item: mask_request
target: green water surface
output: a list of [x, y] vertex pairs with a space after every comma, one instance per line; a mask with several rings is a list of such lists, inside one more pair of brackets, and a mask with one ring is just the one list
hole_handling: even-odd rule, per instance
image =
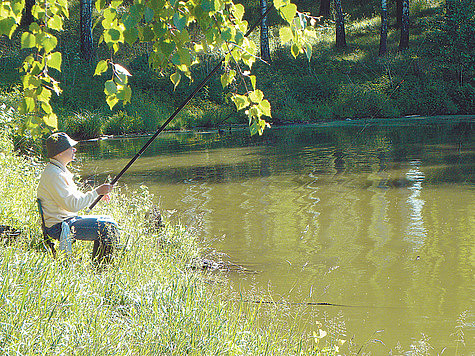
[[[265, 131], [263, 136], [250, 137], [247, 129], [162, 134], [119, 181], [130, 186], [147, 185], [163, 211], [178, 217], [184, 224], [197, 227], [199, 233], [217, 251], [224, 253], [222, 258], [258, 273], [229, 273], [230, 287], [246, 296], [258, 291], [278, 301], [299, 302], [326, 302], [345, 306], [308, 306], [299, 317], [305, 331], [316, 330], [318, 320], [331, 319], [340, 336], [361, 345], [369, 340], [362, 351], [383, 355], [395, 350], [399, 342], [404, 350], [410, 350], [425, 334], [433, 349], [431, 354], [474, 355], [473, 284], [475, 216], [474, 172], [475, 150], [472, 118], [454, 118], [450, 120], [429, 120], [407, 119], [387, 121], [351, 121], [329, 124], [273, 128]], [[106, 175], [115, 176], [148, 138], [97, 141], [81, 144], [82, 174], [102, 184]], [[461, 331], [466, 345], [458, 341]]]

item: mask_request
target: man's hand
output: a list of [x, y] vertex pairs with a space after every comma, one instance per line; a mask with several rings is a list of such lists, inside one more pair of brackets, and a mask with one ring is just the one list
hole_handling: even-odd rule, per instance
[[97, 188], [96, 187], [96, 192], [100, 195], [106, 195], [111, 192], [114, 186], [110, 184], [102, 184], [102, 185]]

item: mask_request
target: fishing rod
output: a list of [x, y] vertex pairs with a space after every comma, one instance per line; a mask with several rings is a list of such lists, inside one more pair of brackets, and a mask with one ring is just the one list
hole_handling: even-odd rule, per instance
[[[165, 122], [154, 134], [145, 144], [139, 151], [124, 167], [119, 173], [109, 184], [114, 185], [120, 178], [129, 168], [143, 153], [151, 144], [156, 138], [187, 104], [203, 87], [221, 66], [225, 58], [225, 55], [208, 75], [182, 103]], [[248, 30], [244, 36], [244, 37], [248, 37], [254, 30], [259, 24], [264, 17], [274, 8], [273, 3]], [[88, 209], [92, 210], [97, 203], [102, 199], [103, 195], [99, 195], [94, 202], [90, 205]]]

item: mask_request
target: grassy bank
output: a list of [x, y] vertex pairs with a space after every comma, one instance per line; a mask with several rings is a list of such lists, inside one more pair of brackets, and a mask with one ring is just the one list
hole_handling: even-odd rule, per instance
[[[2, 200], [0, 211], [0, 223], [23, 230], [16, 240], [2, 239], [0, 249], [0, 352], [5, 355], [60, 354], [73, 355], [170, 355], [299, 354], [302, 349], [308, 354], [317, 353], [315, 341], [299, 333], [296, 326], [264, 322], [284, 313], [281, 308], [266, 307], [261, 311], [257, 305], [248, 305], [237, 302], [230, 302], [223, 278], [194, 271], [187, 267], [191, 260], [200, 255], [200, 247], [191, 227], [185, 228], [168, 220], [162, 229], [153, 229], [146, 216], [152, 205], [151, 197], [145, 187], [139, 191], [131, 192], [124, 187], [116, 190], [110, 204], [100, 204], [94, 214], [110, 214], [120, 223], [122, 240], [130, 247], [118, 253], [113, 263], [99, 270], [93, 267], [90, 261], [91, 243], [77, 241], [74, 245], [72, 255], [53, 259], [43, 247], [35, 204], [35, 188], [42, 165], [35, 161], [15, 154], [8, 138], [2, 132], [0, 140], [0, 193]], [[328, 338], [330, 347], [335, 339]]]
[[[378, 56], [380, 20], [378, 2], [372, 1], [363, 6], [357, 1], [345, 2], [347, 42], [347, 50], [337, 50], [334, 46], [335, 38], [334, 23], [322, 20], [316, 27], [318, 37], [314, 38], [311, 62], [302, 54], [295, 60], [291, 55], [288, 45], [282, 45], [278, 36], [280, 23], [276, 14], [270, 15], [270, 42], [272, 62], [270, 66], [258, 62], [255, 67], [259, 86], [272, 104], [273, 123], [313, 122], [349, 118], [390, 118], [416, 114], [426, 116], [460, 114], [473, 114], [475, 110], [474, 54], [473, 15], [463, 19], [455, 35], [445, 28], [444, 2], [437, 0], [411, 0], [410, 49], [403, 52], [398, 52], [399, 30], [391, 25], [388, 32], [388, 54], [382, 58]], [[60, 118], [60, 128], [77, 138], [89, 138], [104, 134], [119, 134], [151, 132], [166, 119], [217, 61], [218, 55], [205, 58], [202, 64], [194, 69], [195, 83], [182, 83], [175, 92], [166, 72], [163, 76], [150, 71], [147, 63], [148, 51], [146, 44], [123, 48], [113, 59], [130, 69], [133, 93], [132, 102], [124, 107], [119, 106], [111, 112], [104, 100], [103, 85], [107, 76], [92, 77], [93, 67], [81, 61], [79, 56], [78, 11], [79, 1], [70, 0], [71, 16], [59, 38], [59, 46], [63, 56], [63, 71], [57, 74], [64, 90], [62, 96], [54, 98], [53, 105]], [[245, 115], [236, 112], [234, 107], [225, 101], [225, 94], [221, 87], [219, 76], [215, 76], [170, 125], [171, 129], [221, 126], [236, 123], [246, 123]], [[19, 30], [12, 41], [3, 37], [0, 41], [0, 85], [2, 92], [12, 94], [21, 81], [17, 70], [26, 54], [26, 50], [19, 50]], [[317, 2], [302, 2], [299, 6], [316, 16]], [[244, 1], [249, 11], [248, 19], [251, 23], [258, 10]], [[97, 58], [109, 57], [103, 43], [97, 50]], [[465, 65], [460, 64], [454, 54], [463, 52], [465, 47]], [[260, 38], [257, 29], [251, 37], [257, 44]], [[96, 44], [100, 32], [96, 29], [94, 33]], [[395, 23], [394, 14], [390, 14], [391, 24]]]

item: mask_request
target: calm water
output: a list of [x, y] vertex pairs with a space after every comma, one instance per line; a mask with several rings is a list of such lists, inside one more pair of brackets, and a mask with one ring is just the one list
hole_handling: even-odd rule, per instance
[[[382, 341], [369, 343], [364, 350], [387, 355], [399, 342], [406, 351], [426, 334], [433, 349], [432, 354], [453, 355], [456, 349], [456, 330], [464, 331], [465, 346], [459, 344], [458, 355], [475, 355], [473, 339], [475, 326], [473, 310], [475, 209], [474, 178], [475, 148], [472, 121], [439, 122], [407, 119], [388, 123], [350, 122], [328, 125], [273, 128], [260, 137], [250, 137], [247, 129], [225, 132], [162, 134], [120, 181], [129, 185], [147, 184], [163, 210], [174, 210], [186, 225], [201, 220], [200, 233], [219, 251], [224, 252], [230, 261], [259, 272], [254, 274], [229, 274], [236, 291], [264, 290], [276, 300], [295, 302], [324, 302], [347, 305], [352, 307], [311, 307], [301, 321], [312, 331], [317, 319], [336, 318], [345, 325], [347, 338], [354, 336], [354, 341], [360, 345], [372, 337]], [[141, 139], [111, 140], [82, 144], [79, 151], [85, 152], [84, 176], [95, 176], [99, 184], [107, 174], [114, 176], [147, 140]], [[457, 328], [457, 318], [465, 316], [464, 328]]]

